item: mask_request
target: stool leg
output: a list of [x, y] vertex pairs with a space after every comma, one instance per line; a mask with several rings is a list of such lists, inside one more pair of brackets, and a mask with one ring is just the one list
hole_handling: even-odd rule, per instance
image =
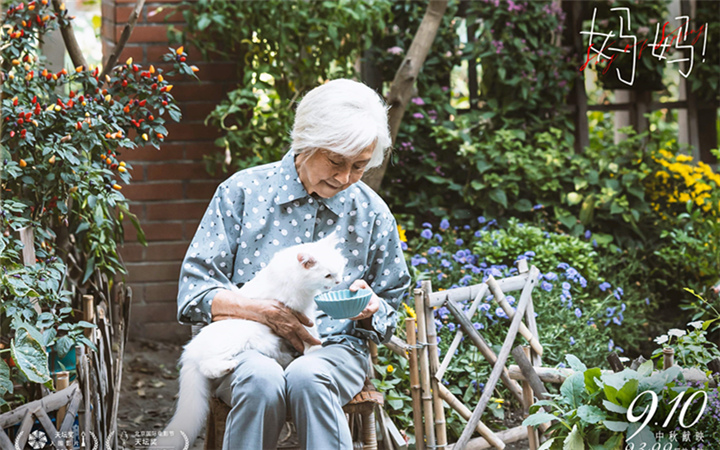
[[372, 410], [368, 413], [363, 413], [361, 417], [362, 417], [362, 435], [363, 449], [372, 450], [377, 450], [377, 443], [376, 426], [374, 413]]

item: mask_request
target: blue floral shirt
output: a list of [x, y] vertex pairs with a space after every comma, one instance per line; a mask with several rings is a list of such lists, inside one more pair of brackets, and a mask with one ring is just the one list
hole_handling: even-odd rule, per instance
[[294, 162], [292, 149], [281, 161], [237, 172], [219, 186], [197, 230], [184, 259], [180, 275], [178, 298], [178, 320], [182, 323], [211, 323], [211, 301], [218, 290], [246, 283], [267, 264], [278, 250], [296, 244], [316, 241], [335, 230], [340, 233], [342, 251], [347, 260], [343, 281], [335, 289], [347, 289], [355, 279], [364, 279], [381, 299], [380, 307], [371, 320], [374, 331], [361, 328], [353, 320], [334, 320], [319, 310], [314, 320], [324, 344], [343, 343], [363, 352], [367, 351], [365, 340], [370, 339], [377, 343], [387, 342], [395, 331], [398, 306], [410, 283], [410, 277], [401, 249], [396, 222], [388, 207], [376, 193], [361, 181], [327, 199], [308, 194], [300, 180]]

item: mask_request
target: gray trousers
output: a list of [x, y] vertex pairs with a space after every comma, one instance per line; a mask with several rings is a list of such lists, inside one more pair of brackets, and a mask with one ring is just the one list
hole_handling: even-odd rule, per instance
[[284, 371], [276, 361], [256, 351], [245, 351], [241, 355], [239, 364], [233, 373], [227, 376], [216, 392], [217, 396], [232, 407], [227, 419], [222, 450], [244, 450], [275, 449], [282, 428], [289, 414], [295, 423], [301, 447], [310, 450], [329, 450], [352, 449], [352, 441], [348, 424], [342, 407], [362, 389], [370, 365], [367, 356], [344, 345], [332, 344], [295, 359]]

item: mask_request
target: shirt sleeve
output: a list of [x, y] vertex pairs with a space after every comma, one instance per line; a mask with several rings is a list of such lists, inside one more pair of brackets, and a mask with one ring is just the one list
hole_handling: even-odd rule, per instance
[[410, 275], [402, 252], [400, 240], [395, 219], [387, 212], [388, 219], [381, 221], [381, 225], [376, 228], [373, 241], [368, 254], [368, 264], [369, 268], [366, 274], [366, 280], [380, 299], [380, 308], [372, 317], [372, 331], [357, 327], [355, 331], [359, 338], [369, 339], [378, 344], [388, 342], [396, 330], [397, 310], [407, 292], [410, 285]]
[[211, 308], [212, 300], [218, 290], [233, 288], [232, 273], [242, 225], [244, 192], [231, 181], [236, 177], [232, 177], [218, 187], [198, 228], [183, 261], [180, 274], [178, 293], [178, 321], [183, 324], [208, 323], [212, 321]]

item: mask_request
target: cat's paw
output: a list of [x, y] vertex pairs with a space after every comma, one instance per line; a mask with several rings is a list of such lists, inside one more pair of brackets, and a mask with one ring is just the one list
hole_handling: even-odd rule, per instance
[[207, 361], [199, 367], [200, 372], [207, 378], [212, 379], [220, 378], [230, 373], [235, 369], [237, 365], [237, 361], [231, 360], [210, 360], [212, 361]]

